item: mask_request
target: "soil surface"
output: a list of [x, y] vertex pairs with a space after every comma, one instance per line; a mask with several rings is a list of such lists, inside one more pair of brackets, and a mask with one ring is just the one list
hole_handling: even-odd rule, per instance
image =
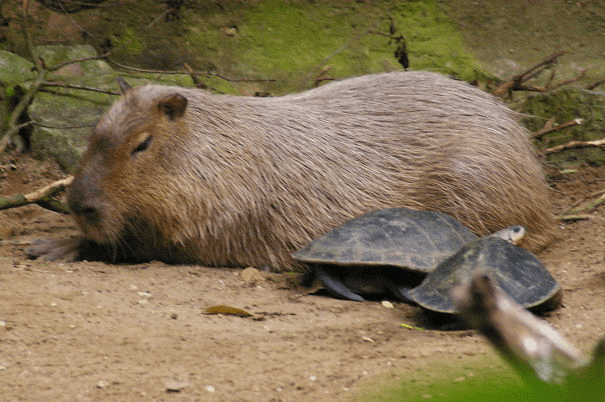
[[[77, 233], [70, 219], [33, 205], [0, 212], [0, 365], [1, 400], [67, 400], [157, 400], [252, 401], [353, 400], [369, 384], [391, 376], [403, 376], [428, 365], [448, 361], [471, 364], [477, 356], [494, 356], [486, 342], [471, 330], [452, 329], [450, 324], [436, 324], [416, 307], [397, 302], [394, 309], [385, 308], [379, 301], [354, 302], [337, 300], [321, 294], [307, 294], [291, 274], [275, 274], [259, 271], [169, 265], [158, 262], [135, 265], [113, 265], [96, 262], [69, 263], [32, 261], [22, 251], [34, 239], [63, 237]], [[582, 350], [590, 350], [597, 338], [605, 334], [605, 206], [599, 206], [587, 220], [561, 223], [561, 237], [538, 255], [564, 289], [563, 306], [544, 317]], [[584, 167], [573, 173], [550, 178], [557, 214], [605, 189], [605, 168]], [[62, 176], [56, 167], [24, 156], [5, 162], [0, 185], [0, 195], [32, 191]], [[220, 304], [247, 310], [253, 317], [206, 315], [206, 309]], [[422, 331], [401, 327], [401, 323], [426, 328]]]

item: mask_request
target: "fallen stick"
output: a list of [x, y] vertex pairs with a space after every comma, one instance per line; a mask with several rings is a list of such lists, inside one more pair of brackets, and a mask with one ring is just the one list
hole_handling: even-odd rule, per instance
[[557, 125], [552, 125], [552, 120], [548, 121], [543, 128], [534, 133], [531, 138], [538, 139], [547, 134], [565, 129], [571, 127], [583, 124], [584, 120], [580, 118], [577, 118], [567, 122]]
[[591, 219], [591, 216], [586, 214], [563, 214], [559, 215], [554, 218], [559, 221], [574, 222], [582, 220], [586, 220]]
[[563, 86], [580, 80], [585, 77], [585, 76], [588, 71], [588, 69], [583, 69], [580, 73], [579, 75], [574, 78], [563, 81], [551, 86], [552, 87], [548, 87], [548, 90], [553, 90], [555, 89]]
[[[511, 93], [513, 90], [521, 88], [521, 84], [539, 73], [538, 69], [543, 68], [555, 62], [557, 58], [558, 58], [566, 52], [560, 51], [549, 57], [543, 61], [535, 65], [524, 72], [516, 76], [512, 77], [512, 79], [501, 84], [492, 91], [492, 94], [496, 96], [503, 96]], [[537, 87], [532, 90], [538, 90]]]
[[592, 90], [601, 85], [604, 83], [605, 83], [605, 77], [604, 77], [600, 79], [596, 81], [595, 81], [587, 86], [586, 87], [587, 90]]
[[73, 180], [73, 176], [69, 176], [60, 180], [59, 180], [33, 192], [24, 195], [22, 194], [18, 194], [8, 197], [0, 197], [0, 209], [6, 209], [13, 208], [34, 203], [51, 210], [62, 213], [69, 214], [69, 208], [64, 203], [52, 198], [54, 195], [63, 190], [71, 184]]
[[471, 278], [454, 287], [453, 298], [462, 318], [479, 331], [513, 367], [529, 385], [542, 389], [553, 391], [555, 396], [565, 392], [575, 397], [582, 396], [602, 396], [605, 391], [605, 337], [597, 343], [590, 358], [584, 356], [560, 334], [545, 321], [535, 316], [513, 301], [498, 288], [489, 273], [476, 271]]
[[587, 202], [579, 206], [570, 209], [556, 218], [559, 220], [576, 220], [578, 216], [582, 217], [581, 213], [584, 213], [595, 208], [601, 204], [605, 202], [605, 191], [603, 191], [601, 195], [595, 199]]
[[581, 148], [586, 147], [598, 147], [605, 148], [605, 138], [601, 139], [592, 141], [571, 141], [565, 144], [563, 144], [553, 147], [542, 150], [542, 155], [547, 155], [560, 152], [569, 149]]

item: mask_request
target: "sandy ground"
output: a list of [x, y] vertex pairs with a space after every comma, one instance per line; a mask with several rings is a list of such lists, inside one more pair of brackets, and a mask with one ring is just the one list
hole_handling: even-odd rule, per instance
[[[399, 376], [438, 361], [470, 362], [478, 356], [493, 356], [493, 352], [480, 336], [469, 330], [456, 330], [433, 324], [418, 308], [396, 302], [394, 309], [386, 309], [377, 300], [359, 303], [306, 294], [291, 274], [272, 274], [258, 271], [256, 276], [243, 278], [239, 269], [221, 269], [196, 266], [172, 266], [157, 262], [135, 265], [110, 265], [96, 262], [54, 263], [27, 260], [23, 250], [32, 239], [65, 237], [76, 232], [69, 218], [32, 206], [0, 212], [0, 399], [8, 401], [145, 400], [264, 401], [353, 400], [365, 386], [390, 376]], [[562, 237], [538, 255], [564, 289], [563, 306], [547, 315], [546, 319], [583, 350], [589, 350], [598, 337], [605, 334], [605, 205], [590, 213], [591, 219], [561, 224]], [[557, 214], [605, 189], [605, 168], [586, 168], [551, 179]], [[6, 162], [0, 181], [0, 194], [6, 195], [33, 190], [61, 176], [54, 167], [22, 157]], [[206, 315], [204, 310], [215, 305], [229, 305], [254, 313], [253, 317]], [[401, 327], [402, 323], [426, 328], [421, 331]]]

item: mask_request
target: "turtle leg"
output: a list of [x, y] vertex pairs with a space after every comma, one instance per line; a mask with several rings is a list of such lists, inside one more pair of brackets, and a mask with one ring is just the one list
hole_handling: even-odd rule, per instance
[[327, 270], [318, 267], [315, 268], [317, 277], [328, 292], [335, 297], [347, 300], [358, 301], [365, 301], [362, 297], [348, 289], [342, 281], [336, 276]]
[[406, 286], [400, 286], [402, 285], [391, 283], [388, 288], [390, 292], [398, 299], [409, 304], [416, 305], [415, 301], [408, 295], [412, 287]]

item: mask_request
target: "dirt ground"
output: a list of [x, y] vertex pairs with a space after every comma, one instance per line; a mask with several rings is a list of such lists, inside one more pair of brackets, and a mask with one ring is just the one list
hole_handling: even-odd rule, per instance
[[[477, 356], [494, 354], [484, 340], [472, 331], [434, 326], [417, 307], [395, 302], [395, 309], [386, 309], [377, 300], [359, 303], [306, 294], [289, 275], [260, 272], [256, 280], [242, 277], [240, 269], [221, 269], [196, 266], [172, 266], [157, 262], [135, 265], [111, 265], [95, 262], [53, 263], [28, 260], [22, 250], [34, 239], [63, 237], [76, 232], [69, 218], [32, 206], [0, 212], [0, 399], [8, 401], [151, 400], [258, 401], [353, 400], [366, 385], [392, 375], [402, 376], [428, 364], [449, 360], [464, 363]], [[590, 213], [591, 219], [561, 224], [562, 237], [538, 255], [564, 289], [563, 306], [547, 315], [546, 319], [583, 350], [589, 350], [597, 338], [605, 334], [605, 205]], [[572, 205], [605, 190], [605, 168], [584, 167], [575, 172], [550, 179], [557, 214], [566, 210]], [[55, 167], [23, 156], [5, 163], [0, 182], [0, 195], [29, 192], [61, 176]], [[218, 305], [226, 305], [244, 309], [255, 317], [204, 315], [206, 308]], [[402, 323], [426, 328], [421, 331], [401, 327]]]

